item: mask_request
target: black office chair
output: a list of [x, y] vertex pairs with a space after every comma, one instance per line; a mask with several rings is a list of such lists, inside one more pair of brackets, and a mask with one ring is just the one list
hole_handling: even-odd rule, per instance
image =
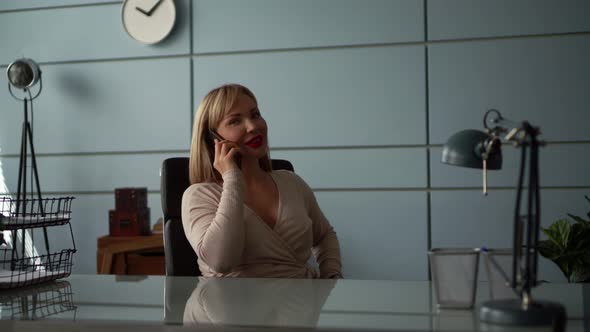
[[[200, 276], [201, 274], [198, 267], [196, 254], [185, 236], [181, 218], [181, 206], [182, 196], [185, 190], [190, 186], [189, 173], [189, 158], [185, 157], [177, 157], [164, 160], [160, 171], [161, 189], [161, 200], [164, 218], [164, 247], [165, 253], [166, 275], [171, 276]], [[293, 165], [288, 160], [272, 159], [272, 168], [276, 170], [280, 169], [294, 171]]]

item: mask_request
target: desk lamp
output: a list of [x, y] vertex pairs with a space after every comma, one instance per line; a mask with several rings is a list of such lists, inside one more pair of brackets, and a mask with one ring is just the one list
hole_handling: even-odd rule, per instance
[[[458, 132], [449, 138], [442, 151], [442, 162], [450, 165], [483, 169], [483, 193], [487, 196], [487, 169], [496, 170], [502, 168], [502, 135], [505, 142], [512, 142], [514, 146], [521, 149], [521, 160], [518, 179], [513, 224], [512, 273], [507, 283], [518, 295], [518, 299], [491, 300], [483, 303], [479, 310], [479, 318], [481, 322], [502, 325], [553, 326], [557, 331], [565, 329], [566, 313], [564, 308], [561, 304], [545, 301], [533, 300], [531, 296], [531, 288], [537, 286], [537, 258], [540, 224], [539, 166], [538, 155], [539, 146], [544, 144], [536, 138], [541, 132], [526, 121], [520, 123], [511, 121], [502, 117], [499, 111], [491, 109], [486, 112], [483, 120], [485, 132], [476, 130], [465, 130]], [[526, 214], [521, 215], [521, 203], [525, 166], [527, 166], [528, 186]]]

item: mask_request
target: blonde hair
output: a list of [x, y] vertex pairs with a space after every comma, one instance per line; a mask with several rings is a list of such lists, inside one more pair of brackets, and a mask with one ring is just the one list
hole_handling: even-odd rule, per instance
[[[212, 90], [204, 97], [199, 106], [194, 120], [190, 150], [189, 169], [189, 175], [191, 184], [215, 181], [221, 181], [221, 175], [213, 168], [214, 154], [214, 144], [209, 131], [216, 130], [224, 117], [233, 107], [238, 97], [242, 94], [249, 96], [257, 104], [256, 98], [252, 92], [244, 86], [237, 84], [226, 84]], [[272, 169], [268, 149], [266, 155], [259, 160], [260, 168], [269, 173]]]

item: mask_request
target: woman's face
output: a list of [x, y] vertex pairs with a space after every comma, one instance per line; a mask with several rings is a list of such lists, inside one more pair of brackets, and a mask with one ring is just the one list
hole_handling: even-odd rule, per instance
[[218, 126], [217, 133], [227, 140], [238, 143], [240, 147], [242, 157], [249, 157], [258, 159], [264, 157], [267, 152], [267, 126], [266, 122], [261, 115], [257, 105], [252, 98], [244, 94], [240, 94], [231, 110], [224, 117]]

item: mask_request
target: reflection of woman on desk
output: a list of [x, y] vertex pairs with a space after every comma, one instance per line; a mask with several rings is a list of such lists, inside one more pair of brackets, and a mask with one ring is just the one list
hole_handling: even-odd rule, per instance
[[202, 324], [225, 325], [287, 327], [316, 327], [321, 309], [337, 280], [270, 279], [201, 278], [197, 286], [186, 303], [183, 321], [185, 325]]
[[[313, 193], [307, 184], [297, 174], [287, 171], [272, 171], [267, 141], [267, 125], [260, 113], [255, 96], [249, 89], [240, 85], [230, 84], [214, 89], [205, 96], [198, 109], [194, 125], [191, 147], [189, 172], [192, 185], [185, 191], [182, 201], [182, 220], [186, 236], [197, 254], [200, 272], [205, 276], [228, 277], [324, 278], [341, 278], [341, 267], [339, 243], [334, 230], [320, 209]], [[307, 265], [313, 251], [319, 266], [319, 271]]]

